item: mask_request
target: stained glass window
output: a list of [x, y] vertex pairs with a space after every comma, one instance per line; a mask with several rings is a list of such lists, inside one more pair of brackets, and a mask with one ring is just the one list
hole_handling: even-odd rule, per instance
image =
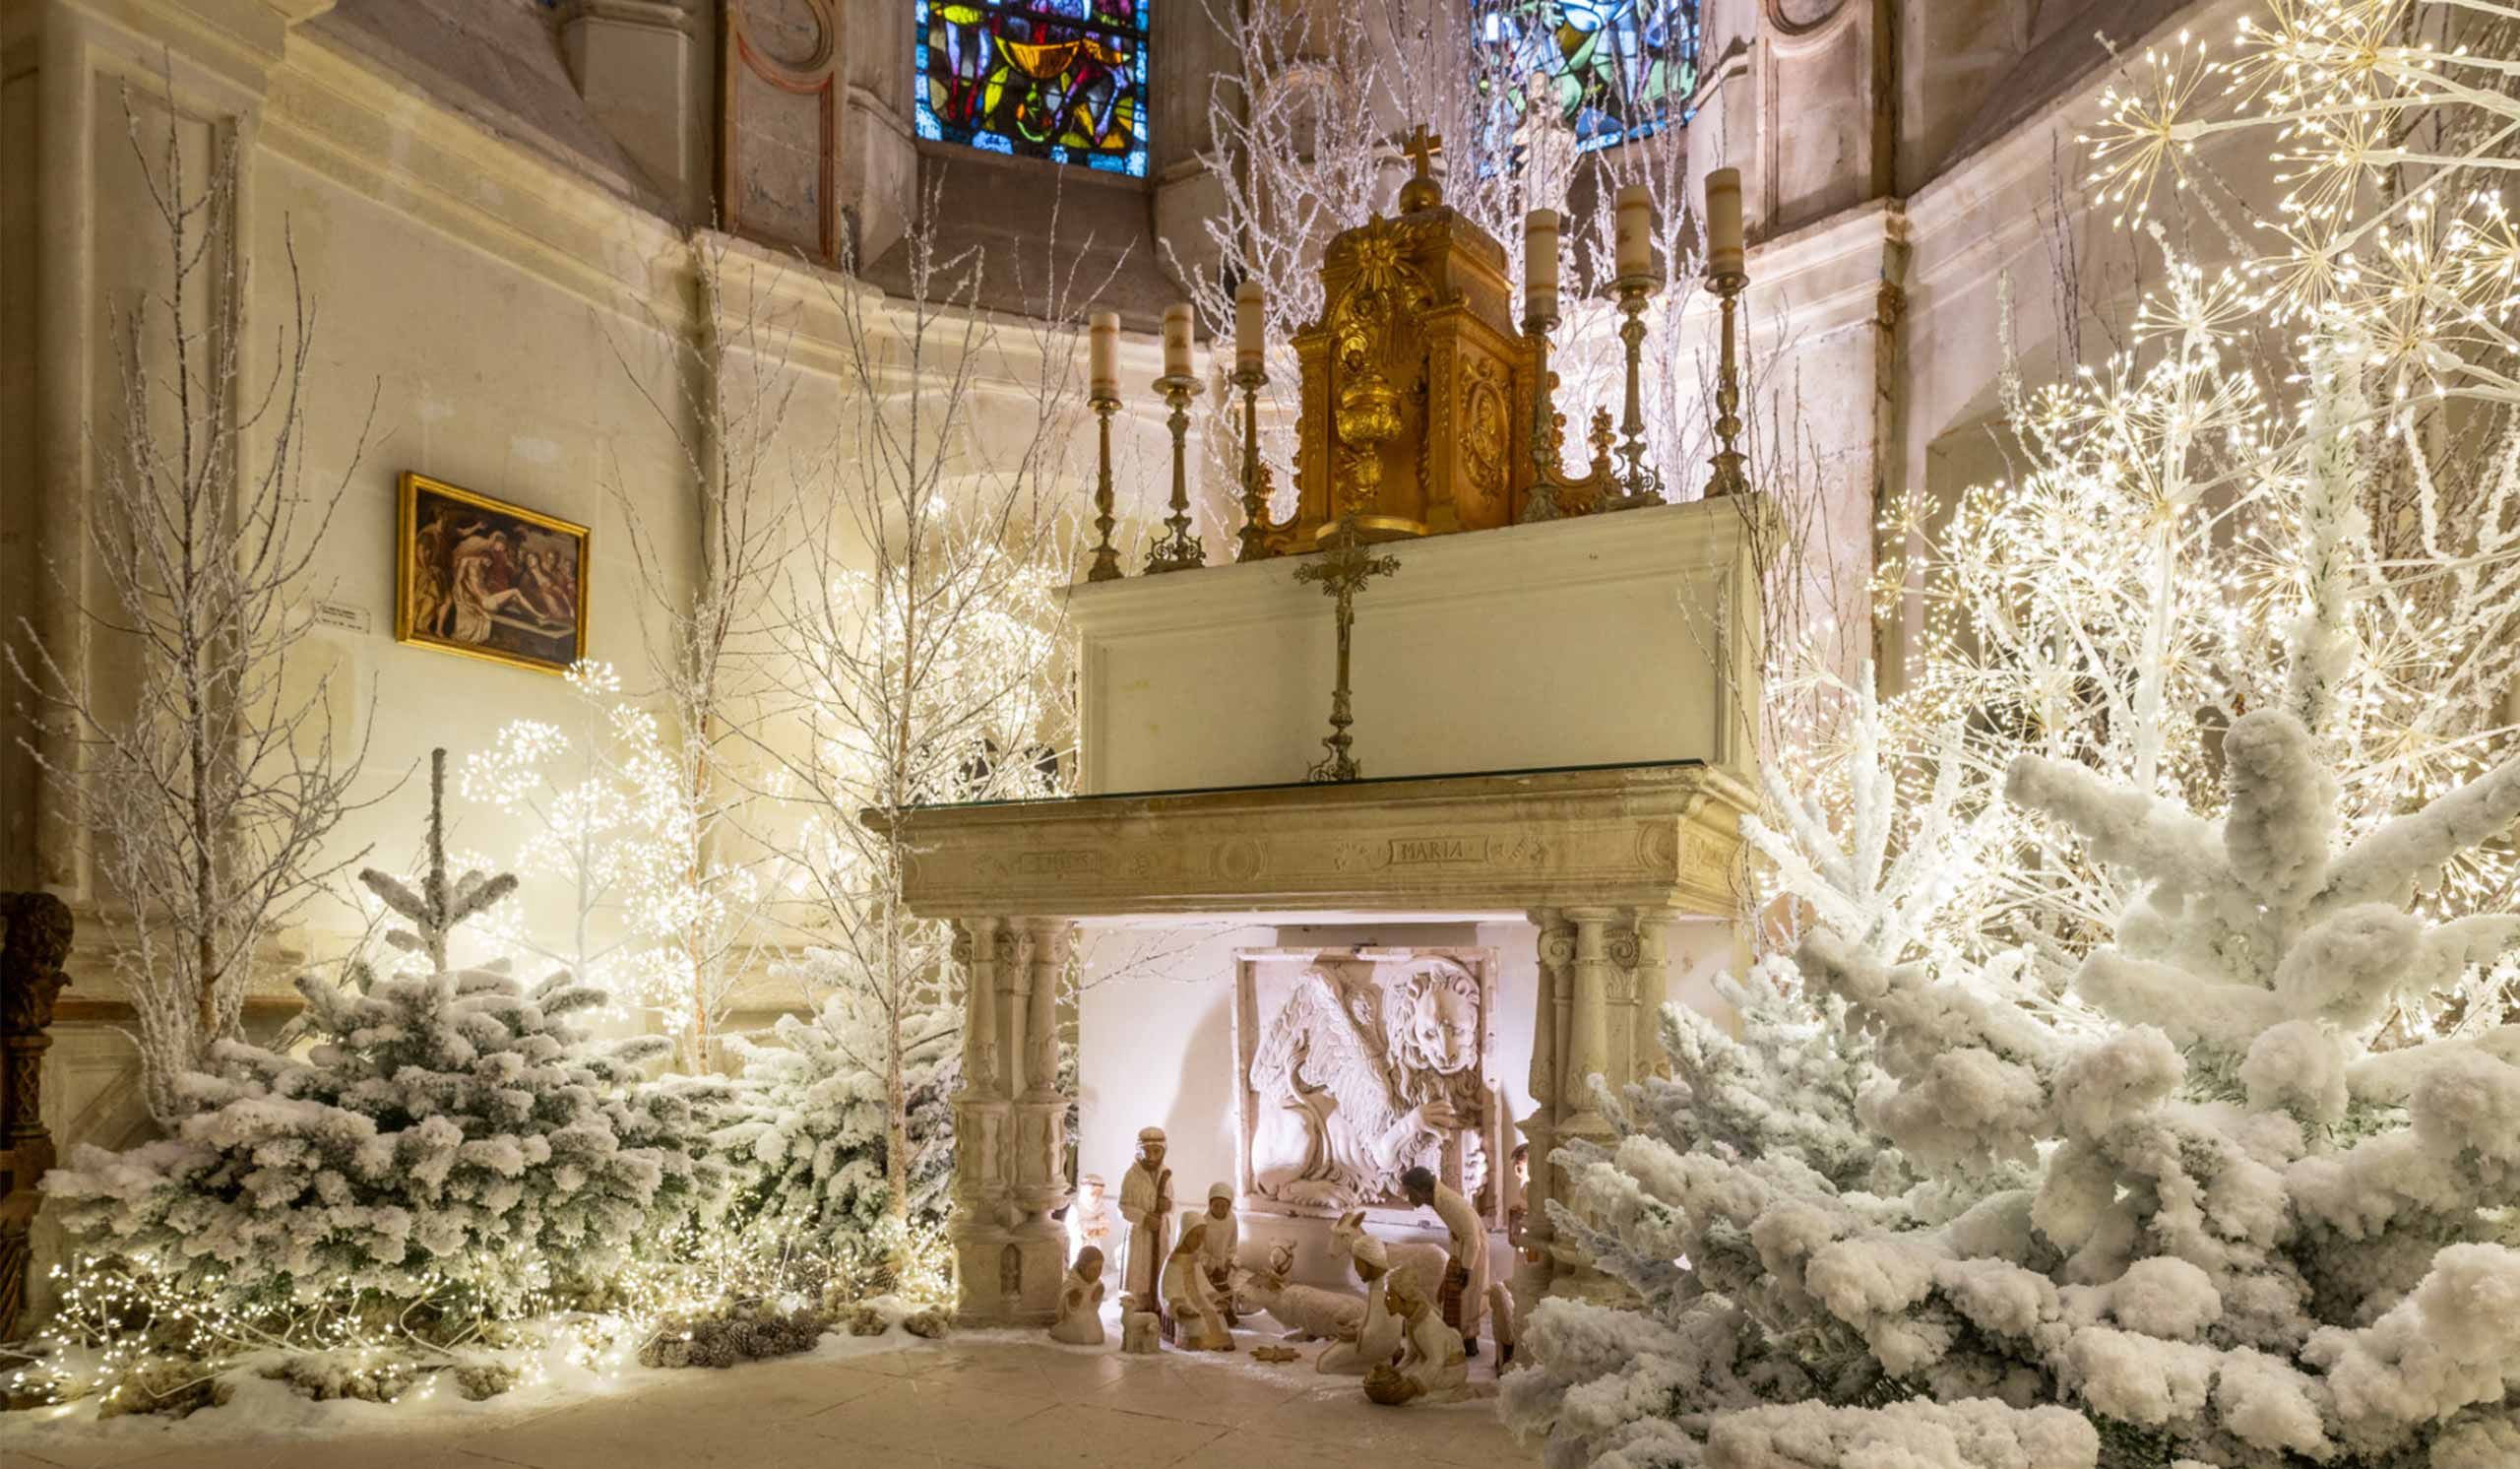
[[1001, 153], [1045, 159], [1144, 176], [1147, 166], [1145, 116], [1148, 72], [1147, 0], [916, 0], [916, 63], [922, 84], [916, 107], [919, 135]]
[[1698, 46], [1698, 0], [1473, 0], [1486, 77], [1481, 83], [1514, 120], [1536, 100], [1555, 106], [1575, 132], [1578, 148], [1601, 149], [1647, 135], [1674, 118], [1695, 89]]

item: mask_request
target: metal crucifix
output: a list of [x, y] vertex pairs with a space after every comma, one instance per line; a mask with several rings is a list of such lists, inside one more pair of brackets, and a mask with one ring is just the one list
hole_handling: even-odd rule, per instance
[[1297, 582], [1318, 582], [1336, 602], [1337, 674], [1330, 724], [1333, 732], [1322, 740], [1330, 753], [1308, 771], [1307, 780], [1318, 784], [1358, 780], [1362, 771], [1351, 754], [1352, 738], [1351, 655], [1355, 594], [1373, 577], [1395, 573], [1400, 568], [1397, 557], [1367, 554], [1352, 517], [1342, 519], [1326, 542], [1321, 561], [1296, 569]]

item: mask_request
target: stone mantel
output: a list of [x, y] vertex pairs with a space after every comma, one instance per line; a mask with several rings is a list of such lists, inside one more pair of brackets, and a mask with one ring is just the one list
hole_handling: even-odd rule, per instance
[[1379, 913], [1520, 916], [1536, 908], [1607, 906], [1720, 917], [1733, 912], [1739, 817], [1750, 794], [1731, 773], [1694, 761], [1520, 772], [1398, 778], [1338, 785], [1299, 784], [922, 808], [905, 814], [907, 904], [922, 916], [950, 918], [1014, 915], [1087, 919], [1165, 915], [1267, 915]]

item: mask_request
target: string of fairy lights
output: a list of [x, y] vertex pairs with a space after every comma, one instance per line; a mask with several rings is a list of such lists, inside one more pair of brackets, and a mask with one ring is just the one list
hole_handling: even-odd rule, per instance
[[686, 1332], [691, 1319], [763, 1301], [787, 1309], [853, 1304], [883, 1294], [911, 1309], [951, 1300], [951, 1245], [939, 1224], [900, 1224], [866, 1235], [811, 1241], [725, 1229], [692, 1218], [665, 1232], [607, 1279], [599, 1300], [554, 1290], [530, 1250], [513, 1250], [497, 1269], [470, 1259], [461, 1273], [423, 1267], [403, 1293], [353, 1289], [346, 1273], [330, 1284], [304, 1283], [285, 1301], [236, 1293], [223, 1270], [166, 1271], [148, 1258], [80, 1253], [50, 1271], [59, 1306], [30, 1346], [32, 1359], [3, 1378], [9, 1401], [130, 1412], [183, 1397], [240, 1369], [320, 1360], [327, 1369], [389, 1384], [380, 1402], [438, 1392], [444, 1370], [489, 1365], [504, 1388], [533, 1388], [564, 1369], [584, 1376], [611, 1377], [636, 1364], [640, 1349], [665, 1332]]

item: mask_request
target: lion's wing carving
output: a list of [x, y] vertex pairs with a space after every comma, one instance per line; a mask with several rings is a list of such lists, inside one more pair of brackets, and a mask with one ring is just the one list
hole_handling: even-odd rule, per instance
[[1342, 986], [1319, 969], [1308, 969], [1297, 981], [1261, 1039], [1248, 1072], [1253, 1090], [1266, 1103], [1300, 1116], [1301, 1143], [1291, 1138], [1272, 1157], [1255, 1161], [1267, 1176], [1257, 1180], [1265, 1192], [1303, 1202], [1343, 1203], [1377, 1194], [1392, 1167], [1387, 1142], [1407, 1114], [1387, 1071], [1377, 1009], [1368, 999], [1361, 1016], [1351, 1009]]

